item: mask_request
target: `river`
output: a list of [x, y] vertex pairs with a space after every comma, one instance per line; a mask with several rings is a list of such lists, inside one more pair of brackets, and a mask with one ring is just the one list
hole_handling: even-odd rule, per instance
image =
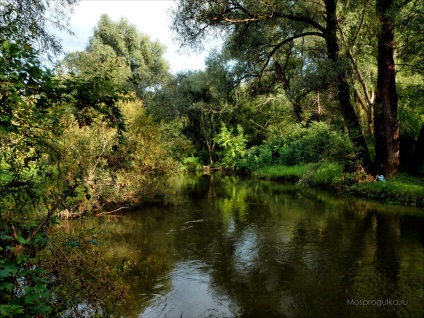
[[424, 317], [424, 210], [379, 204], [357, 199], [341, 198], [327, 193], [279, 183], [245, 179], [217, 174], [206, 174], [178, 179], [186, 202], [178, 206], [142, 208], [104, 225], [111, 233], [110, 249], [116, 259], [121, 259], [126, 269], [125, 280], [131, 287], [124, 317]]

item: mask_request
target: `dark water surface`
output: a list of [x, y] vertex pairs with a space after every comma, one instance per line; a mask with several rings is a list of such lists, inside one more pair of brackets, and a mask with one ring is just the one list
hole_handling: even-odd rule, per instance
[[334, 197], [329, 194], [276, 183], [240, 179], [233, 176], [204, 175], [193, 178], [186, 177], [180, 181], [188, 202], [180, 206], [143, 209], [134, 212], [107, 226], [112, 232], [114, 257], [121, 258], [127, 271], [125, 279], [131, 288], [125, 317], [372, 317], [424, 317], [424, 215], [422, 210], [377, 204], [373, 202]]

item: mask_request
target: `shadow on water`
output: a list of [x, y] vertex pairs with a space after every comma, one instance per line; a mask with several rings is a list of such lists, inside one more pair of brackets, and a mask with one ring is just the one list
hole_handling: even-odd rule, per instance
[[187, 204], [175, 207], [155, 207], [137, 211], [115, 222], [104, 224], [111, 232], [109, 256], [121, 260], [126, 270], [125, 278], [131, 289], [124, 315], [130, 317], [230, 317], [424, 317], [424, 219], [422, 211], [416, 209], [382, 205], [370, 202], [336, 197], [324, 192], [312, 191], [289, 185], [210, 174], [178, 180], [187, 198]]

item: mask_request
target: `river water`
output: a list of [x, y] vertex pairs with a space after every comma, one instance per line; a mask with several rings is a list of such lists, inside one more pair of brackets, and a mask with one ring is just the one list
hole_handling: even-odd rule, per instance
[[356, 199], [341, 198], [328, 193], [309, 190], [291, 185], [210, 174], [180, 179], [186, 203], [173, 207], [160, 207], [144, 208], [129, 214], [112, 223], [105, 223], [111, 233], [111, 247], [114, 257], [121, 260], [126, 271], [125, 280], [131, 287], [124, 317], [424, 317], [424, 212], [418, 209], [384, 205]]

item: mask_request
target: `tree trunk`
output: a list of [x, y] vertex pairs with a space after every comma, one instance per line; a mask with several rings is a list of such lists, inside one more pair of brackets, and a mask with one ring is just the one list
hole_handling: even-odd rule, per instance
[[210, 165], [213, 165], [214, 164], [213, 157], [213, 153], [215, 146], [215, 144], [210, 142], [208, 139], [206, 142], [205, 140], [206, 147], [207, 145], [208, 153], [208, 157]]
[[388, 14], [388, 12], [393, 3], [393, 0], [378, 0], [376, 4], [376, 10], [381, 22], [381, 29], [378, 46], [378, 67], [377, 88], [376, 101], [374, 111], [375, 143], [376, 159], [376, 164], [377, 172], [386, 175], [392, 175], [398, 172], [400, 160], [399, 126], [397, 116], [397, 106], [398, 98], [396, 90], [394, 56], [394, 22]]
[[[340, 72], [337, 76], [336, 81], [336, 85], [338, 92], [338, 98], [340, 107], [344, 121], [347, 127], [350, 138], [354, 145], [360, 148], [358, 155], [362, 162], [366, 170], [371, 169], [371, 160], [369, 154], [368, 147], [365, 139], [353, 105], [350, 96], [350, 89], [346, 74]], [[325, 36], [327, 48], [327, 53], [330, 60], [338, 67], [338, 65], [340, 58], [339, 46], [337, 36], [337, 25], [336, 0], [325, 0], [326, 12], [326, 20], [327, 24]]]

